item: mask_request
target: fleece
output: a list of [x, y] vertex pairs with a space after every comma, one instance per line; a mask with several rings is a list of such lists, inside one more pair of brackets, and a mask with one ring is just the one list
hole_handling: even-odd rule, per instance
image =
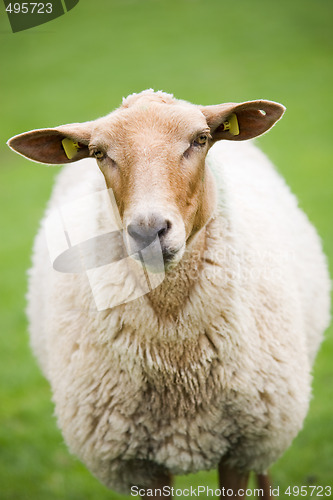
[[[61, 273], [53, 269], [48, 251], [43, 221], [35, 241], [32, 267], [29, 274], [28, 309], [32, 347], [51, 386], [58, 424], [68, 446], [107, 487], [127, 494], [132, 485], [150, 486], [153, 478], [160, 473], [185, 474], [216, 467], [222, 457], [226, 464], [241, 471], [263, 472], [280, 457], [300, 430], [308, 410], [311, 393], [311, 371], [314, 359], [329, 321], [329, 274], [319, 237], [282, 178], [262, 152], [251, 141], [241, 142], [220, 141], [212, 147], [206, 159], [206, 169], [214, 173], [218, 201], [209, 220], [192, 241], [179, 264], [168, 272], [160, 286], [140, 298], [97, 312], [87, 274]], [[64, 167], [57, 179], [46, 213], [74, 199], [105, 189], [105, 181], [94, 160], [86, 159]], [[131, 268], [120, 262], [118, 266], [96, 268], [102, 296], [114, 297], [124, 288], [130, 290], [136, 286]], [[100, 214], [95, 206], [91, 224], [100, 227]], [[197, 252], [199, 242], [203, 251]]]

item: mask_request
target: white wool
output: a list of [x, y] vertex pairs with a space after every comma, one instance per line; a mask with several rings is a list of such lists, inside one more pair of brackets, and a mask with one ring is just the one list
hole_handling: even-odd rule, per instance
[[[127, 493], [132, 484], [149, 485], [150, 474], [158, 467], [180, 474], [216, 467], [222, 456], [227, 457], [228, 464], [242, 470], [264, 471], [282, 454], [302, 427], [310, 399], [311, 367], [329, 320], [329, 277], [319, 238], [285, 183], [262, 153], [253, 144], [222, 141], [211, 149], [206, 162], [215, 174], [218, 186], [218, 208], [206, 227], [206, 247], [200, 270], [196, 269], [191, 288], [176, 317], [162, 317], [152, 308], [147, 296], [101, 312], [95, 311], [89, 281], [85, 275], [61, 274], [52, 269], [42, 228], [35, 242], [28, 297], [28, 308], [32, 346], [51, 385], [58, 422], [67, 444], [107, 486]], [[73, 199], [105, 188], [104, 179], [93, 160], [84, 160], [64, 168], [58, 177], [49, 209]], [[132, 287], [131, 276], [105, 274], [102, 293], [117, 294], [117, 286]], [[165, 300], [174, 293], [171, 280], [164, 290]]]

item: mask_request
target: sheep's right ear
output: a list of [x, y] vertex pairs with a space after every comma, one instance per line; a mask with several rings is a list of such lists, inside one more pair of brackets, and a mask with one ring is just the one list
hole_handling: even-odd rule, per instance
[[46, 164], [61, 164], [73, 162], [89, 156], [88, 146], [91, 135], [91, 122], [77, 123], [60, 126], [55, 128], [34, 130], [12, 137], [7, 143], [10, 148], [29, 159]]

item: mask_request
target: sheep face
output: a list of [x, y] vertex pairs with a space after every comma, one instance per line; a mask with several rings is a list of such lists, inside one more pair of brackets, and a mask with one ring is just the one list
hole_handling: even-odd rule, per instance
[[214, 207], [214, 190], [212, 182], [205, 172], [205, 158], [210, 145], [210, 130], [204, 116], [196, 106], [178, 106], [152, 102], [119, 110], [97, 123], [92, 132], [89, 147], [91, 154], [95, 155], [108, 187], [113, 189], [123, 224], [127, 246], [132, 254], [159, 239], [165, 263], [167, 267], [179, 261], [183, 254], [186, 245], [207, 221]]
[[209, 149], [219, 139], [238, 140], [249, 139], [266, 131], [282, 116], [284, 109], [281, 105], [267, 101], [252, 101], [240, 104], [225, 104], [201, 107], [174, 99], [171, 95], [160, 92], [146, 91], [130, 96], [124, 100], [121, 107], [105, 117], [86, 123], [65, 125], [52, 129], [35, 130], [12, 138], [9, 142], [11, 148], [33, 160], [45, 163], [66, 163], [90, 156], [95, 157], [104, 176], [107, 187], [113, 190], [125, 232], [125, 240], [129, 253], [133, 254], [150, 245], [153, 250], [156, 241], [160, 243], [166, 268], [170, 268], [180, 260], [185, 250], [211, 217], [215, 204], [215, 191], [213, 179], [205, 164], [205, 158]]

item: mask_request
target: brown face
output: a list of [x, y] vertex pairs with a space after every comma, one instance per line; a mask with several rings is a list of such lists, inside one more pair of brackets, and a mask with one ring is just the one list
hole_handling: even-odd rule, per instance
[[212, 212], [207, 207], [207, 181], [205, 184], [205, 158], [210, 145], [210, 131], [205, 118], [199, 109], [195, 107], [152, 103], [147, 106], [139, 106], [118, 111], [98, 122], [92, 132], [89, 146], [90, 154], [95, 157], [104, 176], [107, 186], [113, 190], [126, 233], [126, 242], [132, 254], [145, 247], [158, 238], [166, 265], [178, 262], [184, 253], [186, 243], [207, 221], [207, 214]]

